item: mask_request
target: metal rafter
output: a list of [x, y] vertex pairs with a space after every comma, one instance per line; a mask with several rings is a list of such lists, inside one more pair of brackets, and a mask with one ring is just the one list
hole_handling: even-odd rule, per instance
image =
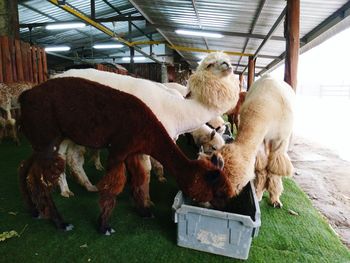
[[[52, 20], [56, 22], [58, 22], [60, 21], [52, 16], [40, 11], [35, 8], [32, 8], [34, 7], [28, 5], [28, 4], [23, 3], [19, 4], [21, 5], [32, 11], [37, 13]], [[72, 29], [75, 30], [77, 32], [82, 34], [90, 38], [91, 36], [88, 34], [82, 31], [77, 29]], [[103, 52], [102, 52], [100, 53], [107, 54]]]
[[[110, 3], [109, 2], [108, 0], [102, 0], [102, 1], [114, 10], [120, 15], [123, 15], [121, 11]], [[149, 39], [152, 40], [153, 40], [152, 37], [148, 36], [143, 30], [139, 28], [136, 24], [132, 23], [131, 22], [132, 26], [133, 26], [140, 32]]]
[[[250, 29], [249, 34], [253, 34], [256, 24], [259, 18], [264, 6], [266, 2], [266, 0], [261, 0], [256, 12], [252, 23]], [[242, 53], [245, 53], [247, 46], [249, 42], [250, 38], [246, 38], [244, 46], [242, 50]], [[242, 56], [241, 56], [238, 61], [238, 64], [239, 66], [242, 59]], [[237, 72], [238, 67], [237, 65], [236, 70]]]
[[[192, 5], [194, 9], [199, 25], [200, 29], [202, 29], [202, 25], [201, 20], [199, 16], [199, 15], [196, 5], [195, 0], [192, 0]], [[205, 43], [207, 49], [209, 50], [209, 47], [207, 41], [205, 37], [203, 37], [203, 39]]]
[[[265, 39], [266, 37], [266, 35], [258, 34], [253, 34], [238, 32], [233, 32], [218, 30], [205, 30], [205, 32], [212, 33], [219, 33], [225, 36], [236, 37], [250, 38], [261, 39]], [[181, 26], [181, 28], [179, 27], [171, 26], [167, 25], [163, 25], [154, 23], [155, 24], [151, 24], [156, 28], [162, 30], [173, 31], [177, 29], [184, 29], [200, 31], [201, 30], [195, 29], [192, 27], [186, 27]], [[272, 35], [271, 40], [281, 41], [285, 41], [285, 38], [280, 36], [273, 36]], [[144, 15], [143, 15], [144, 17], [146, 16]]]
[[[261, 50], [265, 45], [267, 42], [267, 41], [271, 39], [272, 35], [280, 25], [282, 22], [285, 16], [286, 12], [286, 7], [285, 7], [279, 16], [276, 21], [273, 25], [263, 41], [262, 42], [256, 51], [253, 56], [253, 59], [256, 59], [258, 55]], [[246, 71], [247, 67], [246, 66], [242, 72], [242, 74]]]
[[[145, 14], [142, 10], [133, 0], [129, 0], [130, 3], [144, 16], [149, 23], [153, 24], [152, 20]], [[173, 44], [159, 28], [158, 31], [170, 45], [174, 45]], [[184, 55], [179, 51], [177, 51], [180, 56], [183, 57], [184, 60], [189, 64], [190, 64], [190, 62], [186, 60]]]
[[[311, 42], [317, 40], [318, 37], [331, 28], [336, 24], [350, 16], [350, 1], [349, 1], [317, 26], [310, 32], [300, 39], [300, 53], [303, 53], [312, 48], [312, 45], [309, 45]], [[258, 73], [258, 75], [261, 75], [268, 71], [275, 68], [281, 63], [282, 63], [285, 58], [286, 52], [284, 52], [274, 60]]]
[[[96, 22], [83, 13], [76, 10], [68, 5], [59, 5], [57, 0], [46, 0], [49, 2], [67, 12], [71, 14], [92, 26], [118, 41], [127, 46], [131, 46], [131, 43], [123, 38], [115, 35], [113, 31], [99, 23]], [[158, 63], [163, 63], [154, 57], [149, 55], [145, 52], [141, 50], [141, 48], [134, 46], [134, 49], [141, 54], [150, 59]]]

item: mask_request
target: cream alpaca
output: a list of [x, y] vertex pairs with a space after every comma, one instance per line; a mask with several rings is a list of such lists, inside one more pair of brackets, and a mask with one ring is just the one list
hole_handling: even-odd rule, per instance
[[26, 90], [31, 88], [34, 84], [27, 82], [15, 82], [17, 83], [4, 84], [0, 83], [0, 108], [2, 108], [6, 113], [7, 125], [9, 129], [10, 127], [10, 135], [18, 145], [19, 143], [19, 139], [17, 134], [16, 121], [12, 116], [11, 113], [11, 109], [15, 108], [19, 108], [18, 98], [21, 93]]
[[[254, 178], [254, 167], [255, 161], [259, 148], [264, 141], [269, 147], [269, 152], [266, 165], [258, 163], [264, 160], [257, 160], [257, 167], [264, 165], [269, 173], [278, 176], [292, 176], [293, 166], [287, 154], [287, 148], [293, 125], [293, 107], [295, 94], [291, 87], [284, 82], [278, 81], [268, 75], [256, 81], [246, 95], [246, 99], [242, 106], [240, 113], [240, 123], [236, 140], [234, 143], [226, 145], [214, 154], [218, 154], [222, 156], [225, 162], [224, 171], [230, 174], [230, 180], [237, 195], [247, 183]], [[281, 202], [278, 200], [273, 200], [273, 202]]]
[[[190, 83], [190, 89], [195, 95], [193, 99], [184, 99], [179, 92], [168, 92], [172, 88], [167, 88], [162, 84], [108, 72], [104, 72], [93, 69], [75, 70], [70, 70], [54, 77], [79, 77], [91, 80], [131, 94], [142, 100], [155, 114], [164, 126], [171, 137], [175, 139], [179, 135], [183, 133], [192, 131], [213, 118], [224, 113], [233, 107], [237, 104], [239, 89], [239, 84], [232, 73], [232, 67], [225, 65], [230, 65], [230, 61], [229, 57], [222, 53], [214, 53], [209, 55], [202, 61], [203, 67], [199, 67], [197, 71], [192, 77], [196, 80], [196, 74], [203, 75], [208, 74], [213, 78], [209, 84], [218, 83], [210, 88], [207, 87], [208, 83], [204, 81], [196, 81], [192, 87]], [[205, 104], [205, 99], [200, 100], [199, 90], [202, 88], [207, 90], [203, 95], [212, 97], [221, 96], [210, 101], [210, 104]], [[87, 176], [81, 167], [79, 176], [88, 180]], [[61, 190], [67, 189], [64, 183], [61, 183]], [[74, 151], [74, 148], [70, 147], [67, 149]], [[146, 167], [151, 165], [147, 163]], [[212, 66], [208, 67], [209, 63]]]

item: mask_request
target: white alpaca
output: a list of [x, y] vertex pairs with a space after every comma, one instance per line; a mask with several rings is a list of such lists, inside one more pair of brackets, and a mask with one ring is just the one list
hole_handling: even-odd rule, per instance
[[[287, 154], [288, 143], [292, 132], [293, 122], [293, 106], [295, 98], [295, 94], [292, 88], [286, 83], [275, 79], [268, 75], [256, 81], [249, 90], [240, 111], [240, 122], [237, 137], [234, 143], [226, 145], [218, 151], [214, 152], [214, 155], [221, 155], [225, 161], [224, 171], [230, 174], [230, 179], [233, 187], [237, 195], [247, 183], [254, 178], [255, 165], [258, 172], [262, 170], [258, 167], [262, 167], [274, 178], [272, 184], [280, 193], [270, 196], [271, 202], [275, 207], [283, 206], [279, 199], [283, 187], [279, 187], [281, 176], [292, 176], [293, 166]], [[256, 160], [259, 148], [262, 151]], [[258, 159], [266, 155], [266, 159]]]
[[[185, 99], [173, 92], [169, 92], [170, 88], [165, 88], [164, 85], [147, 80], [135, 78], [123, 75], [91, 69], [69, 70], [54, 77], [78, 77], [88, 79], [134, 95], [143, 101], [154, 113], [163, 125], [171, 137], [174, 138], [183, 133], [192, 131], [199, 127], [208, 121], [222, 114], [235, 107], [238, 99], [239, 85], [237, 78], [233, 75], [229, 57], [222, 53], [211, 53], [202, 62], [197, 72], [190, 77], [189, 86], [193, 98], [189, 99]], [[80, 175], [87, 178], [85, 173]], [[202, 96], [209, 96], [209, 98], [202, 98]]]
[[169, 82], [167, 83], [162, 83], [162, 84], [171, 89], [174, 89], [178, 91], [182, 96], [182, 97], [186, 97], [190, 91], [189, 91], [188, 87], [186, 87], [180, 84], [173, 82]]

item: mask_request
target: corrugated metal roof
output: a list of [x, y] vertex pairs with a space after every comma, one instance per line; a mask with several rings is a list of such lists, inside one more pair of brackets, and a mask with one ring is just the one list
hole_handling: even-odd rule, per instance
[[[150, 36], [142, 34], [139, 30], [153, 33], [153, 40], [165, 39], [172, 45], [190, 48], [197, 48], [255, 54], [266, 36], [286, 6], [286, 1], [276, 0], [253, 0], [249, 1], [241, 0], [150, 0], [95, 0], [95, 6], [96, 18], [103, 18], [132, 13], [132, 17], [142, 15], [149, 21], [132, 21], [137, 28], [133, 27], [133, 36], [132, 41], [142, 41], [149, 40]], [[320, 1], [312, 0], [301, 0], [300, 37], [303, 41], [302, 46], [311, 40], [350, 14], [350, 2], [345, 0]], [[80, 49], [89, 50], [94, 42], [110, 42], [110, 37], [96, 29], [89, 26], [78, 30], [70, 30], [55, 32], [46, 30], [42, 28], [33, 28], [31, 34], [27, 28], [21, 28], [21, 37], [28, 41], [30, 36], [34, 42], [44, 45], [70, 43], [74, 52]], [[20, 24], [78, 20], [75, 17], [47, 1], [32, 0], [30, 1], [19, 1]], [[285, 47], [285, 42], [283, 36], [283, 21], [260, 51], [256, 62], [257, 72], [263, 72], [275, 65], [281, 60]], [[217, 31], [224, 34], [224, 38], [218, 39], [177, 35], [174, 29], [194, 29], [206, 31]], [[68, 4], [86, 15], [90, 15], [90, 1], [82, 0], [65, 0]], [[177, 52], [190, 64], [195, 66], [204, 53], [187, 50], [182, 51]], [[124, 36], [128, 34], [128, 22], [102, 23], [117, 34]], [[248, 63], [248, 57], [232, 56], [232, 62], [236, 67], [237, 72], [244, 70]], [[94, 51], [94, 56], [107, 56], [111, 53], [115, 54], [117, 50], [105, 51]], [[121, 52], [128, 51], [128, 48], [123, 48]], [[155, 33], [156, 27], [160, 34]]]

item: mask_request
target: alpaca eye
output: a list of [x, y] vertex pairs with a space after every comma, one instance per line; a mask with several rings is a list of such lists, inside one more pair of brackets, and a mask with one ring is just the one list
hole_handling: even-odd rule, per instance
[[222, 62], [221, 65], [226, 65], [227, 67], [231, 66], [226, 62]]
[[214, 63], [210, 63], [207, 67], [208, 70], [210, 67], [214, 66]]
[[215, 151], [216, 149], [216, 147], [215, 146], [210, 147], [213, 148], [211, 149]]

